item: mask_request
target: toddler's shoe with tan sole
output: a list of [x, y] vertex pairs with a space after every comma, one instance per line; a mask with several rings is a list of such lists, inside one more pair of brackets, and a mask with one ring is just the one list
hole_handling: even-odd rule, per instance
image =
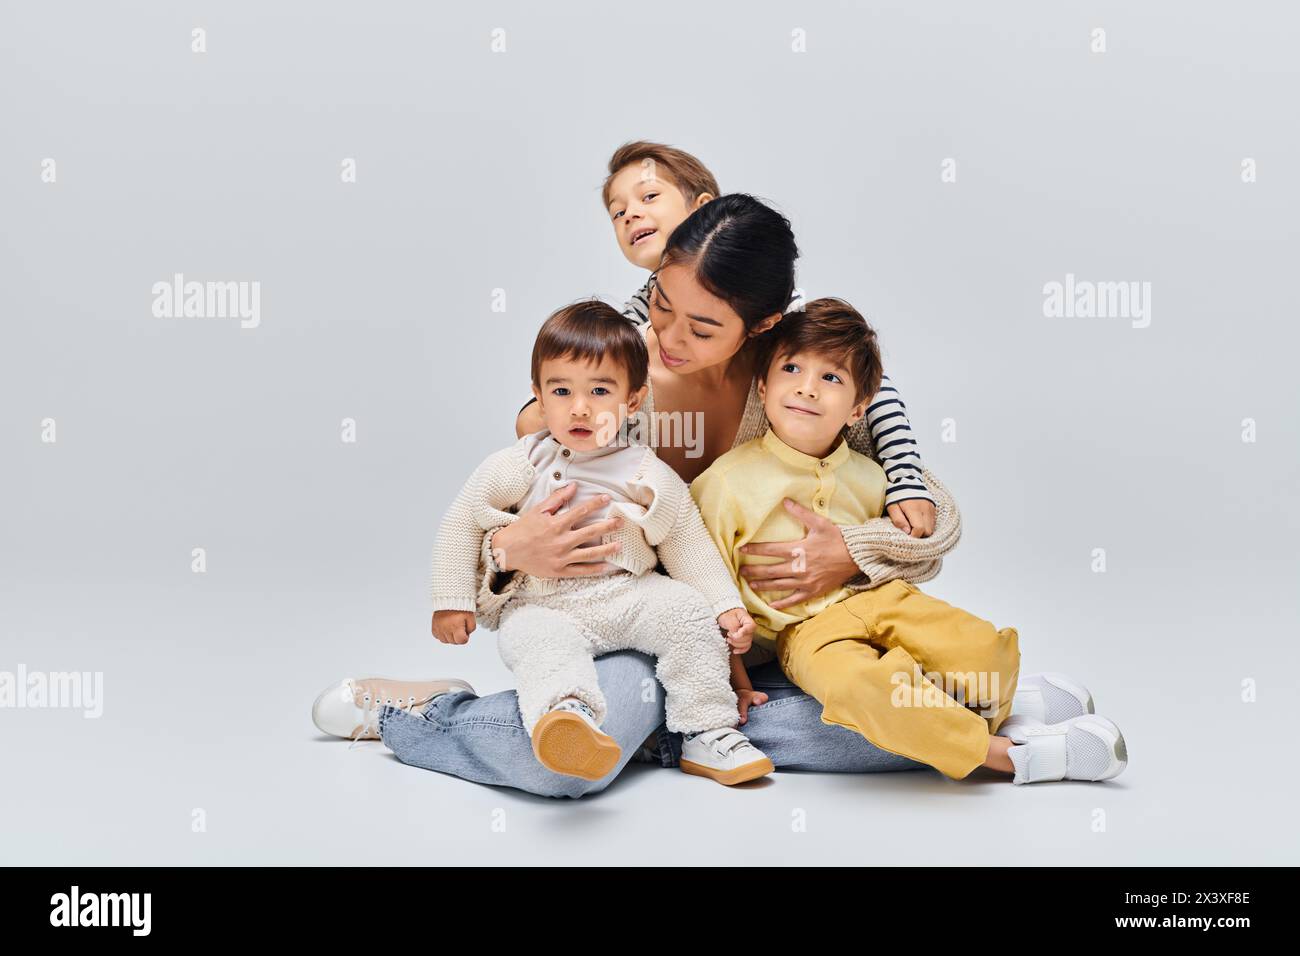
[[689, 774], [707, 777], [728, 786], [744, 783], [772, 773], [775, 767], [769, 758], [751, 743], [745, 735], [733, 728], [718, 728], [683, 738], [680, 769]]
[[552, 772], [594, 781], [605, 777], [618, 765], [622, 751], [617, 742], [601, 730], [589, 708], [577, 701], [566, 700], [561, 702], [541, 717], [534, 726], [532, 734], [533, 750], [540, 763]]
[[383, 678], [345, 679], [322, 690], [313, 705], [312, 716], [315, 726], [324, 733], [356, 741], [378, 739], [378, 717], [380, 706], [387, 705], [418, 714], [436, 696], [455, 691], [475, 692], [471, 685], [460, 679], [439, 679], [423, 681], [406, 681]]

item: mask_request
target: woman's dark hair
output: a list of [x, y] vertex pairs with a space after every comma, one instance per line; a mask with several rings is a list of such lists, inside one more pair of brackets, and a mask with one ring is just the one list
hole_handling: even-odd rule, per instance
[[799, 254], [789, 221], [777, 211], [751, 195], [733, 192], [704, 203], [677, 227], [667, 241], [660, 268], [673, 264], [689, 265], [703, 287], [729, 305], [750, 329], [772, 313], [784, 313], [796, 288], [794, 264]]

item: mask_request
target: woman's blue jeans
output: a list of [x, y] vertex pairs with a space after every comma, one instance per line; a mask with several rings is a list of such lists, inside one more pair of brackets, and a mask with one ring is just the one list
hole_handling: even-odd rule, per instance
[[[618, 651], [596, 659], [599, 682], [608, 703], [608, 714], [601, 728], [622, 747], [622, 760], [612, 772], [596, 782], [550, 772], [535, 759], [513, 689], [479, 698], [467, 692], [443, 694], [417, 715], [386, 706], [380, 710], [379, 727], [382, 740], [403, 763], [489, 785], [506, 786], [545, 796], [579, 797], [606, 789], [648, 737], [657, 732], [662, 763], [667, 767], [677, 766], [681, 750], [681, 735], [669, 733], [664, 725], [664, 693], [656, 679], [653, 658], [635, 651]], [[750, 708], [748, 722], [740, 729], [771, 759], [777, 769], [859, 773], [922, 769], [925, 765], [880, 749], [853, 731], [821, 722], [822, 705], [788, 681], [775, 660], [750, 670], [753, 687], [770, 695], [767, 703]]]

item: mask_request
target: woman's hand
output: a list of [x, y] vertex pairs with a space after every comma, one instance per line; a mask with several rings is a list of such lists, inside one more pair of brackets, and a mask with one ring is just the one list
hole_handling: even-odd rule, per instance
[[568, 577], [596, 575], [613, 570], [613, 566], [602, 559], [617, 552], [621, 546], [616, 542], [581, 548], [580, 543], [610, 532], [622, 526], [624, 518], [617, 515], [575, 530], [573, 526], [610, 502], [610, 495], [602, 495], [561, 513], [555, 513], [576, 494], [577, 484], [571, 483], [554, 492], [534, 508], [522, 513], [517, 521], [498, 530], [492, 538], [493, 556], [498, 566], [507, 571], [520, 571], [536, 577]]
[[909, 499], [888, 506], [887, 513], [891, 521], [900, 531], [913, 537], [928, 537], [933, 534], [936, 522], [936, 510], [933, 503], [925, 499]]
[[517, 416], [516, 425], [516, 438], [521, 438], [525, 435], [534, 433], [547, 426], [541, 413], [539, 402], [534, 401], [525, 405]]
[[795, 593], [770, 604], [773, 609], [781, 609], [826, 593], [841, 586], [861, 573], [849, 552], [837, 525], [786, 497], [784, 504], [787, 510], [801, 521], [806, 530], [805, 538], [784, 542], [759, 542], [746, 544], [739, 549], [744, 554], [780, 557], [784, 560], [778, 564], [743, 564], [739, 572], [756, 592], [791, 590]]

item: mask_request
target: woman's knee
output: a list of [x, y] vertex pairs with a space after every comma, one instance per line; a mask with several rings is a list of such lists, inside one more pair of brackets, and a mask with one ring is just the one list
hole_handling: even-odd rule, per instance
[[594, 662], [601, 688], [609, 704], [623, 697], [640, 699], [648, 687], [656, 679], [656, 659], [640, 651], [620, 650], [601, 655]]

